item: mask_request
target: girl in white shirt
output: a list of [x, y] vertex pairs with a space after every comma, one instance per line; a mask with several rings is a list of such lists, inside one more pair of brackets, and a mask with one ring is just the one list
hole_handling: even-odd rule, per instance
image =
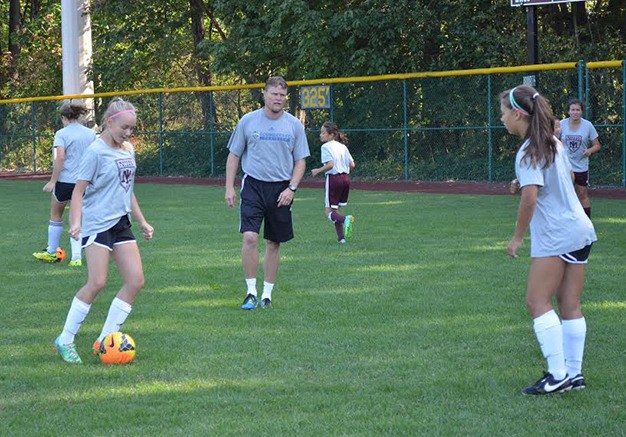
[[311, 174], [315, 176], [324, 172], [326, 176], [325, 191], [325, 214], [334, 225], [339, 243], [345, 244], [347, 239], [351, 237], [354, 220], [352, 215], [343, 216], [340, 212], [340, 208], [347, 205], [350, 187], [350, 172], [356, 165], [346, 145], [348, 141], [347, 136], [339, 130], [335, 122], [325, 122], [322, 126], [320, 133], [320, 139], [323, 143], [321, 147], [321, 159], [323, 166], [312, 170]]
[[[534, 330], [543, 354], [547, 361], [548, 372], [533, 385], [522, 390], [525, 395], [539, 395], [564, 392], [568, 390], [585, 388], [585, 381], [582, 375], [582, 363], [586, 332], [586, 322], [581, 311], [580, 299], [584, 283], [585, 266], [593, 243], [596, 239], [594, 228], [578, 200], [571, 178], [571, 167], [566, 153], [560, 141], [554, 136], [553, 115], [548, 101], [530, 86], [519, 86], [500, 94], [501, 120], [509, 133], [520, 137], [523, 141], [516, 157], [516, 176], [522, 191], [514, 235], [507, 247], [508, 255], [515, 258], [529, 226], [531, 241], [531, 265], [528, 273], [526, 303], [533, 320]], [[555, 294], [560, 318], [552, 307], [552, 299]]]

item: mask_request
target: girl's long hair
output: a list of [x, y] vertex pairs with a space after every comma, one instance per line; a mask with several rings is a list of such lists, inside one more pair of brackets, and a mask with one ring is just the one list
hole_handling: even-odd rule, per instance
[[346, 134], [339, 130], [339, 129], [336, 123], [332, 122], [327, 122], [323, 123], [322, 128], [325, 128], [328, 133], [329, 134], [334, 136], [336, 140], [337, 140], [342, 143], [342, 144], [347, 145], [348, 141], [348, 138]]
[[524, 138], [529, 140], [529, 143], [525, 150], [523, 161], [529, 160], [534, 168], [543, 162], [542, 168], [549, 167], [554, 161], [556, 153], [556, 146], [557, 142], [554, 136], [554, 118], [552, 110], [548, 100], [538, 93], [533, 87], [522, 85], [506, 91], [500, 94], [500, 101], [510, 108], [529, 118], [529, 126]]

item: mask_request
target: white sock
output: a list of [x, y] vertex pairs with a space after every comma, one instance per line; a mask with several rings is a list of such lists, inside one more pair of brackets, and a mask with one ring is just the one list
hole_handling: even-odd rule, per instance
[[586, 334], [586, 322], [584, 316], [583, 318], [562, 321], [563, 341], [563, 347], [567, 372], [570, 378], [582, 373], [582, 365]]
[[71, 255], [71, 261], [83, 259], [82, 258], [82, 249], [81, 244], [82, 242], [80, 236], [78, 240], [74, 240], [76, 239], [70, 237]]
[[247, 286], [247, 294], [251, 294], [255, 296], [257, 296], [256, 283], [256, 278], [247, 278], [245, 279]]
[[132, 306], [129, 304], [116, 297], [115, 297], [112, 302], [101, 333], [97, 340], [97, 341], [102, 342], [107, 335], [114, 332], [118, 332], [132, 310]]
[[87, 315], [90, 310], [91, 305], [84, 302], [75, 297], [74, 298], [67, 315], [66, 321], [62, 332], [60, 336], [60, 340], [61, 344], [73, 344], [75, 336]]
[[270, 300], [271, 301], [272, 296], [272, 292], [274, 285], [275, 284], [269, 283], [264, 281], [264, 284], [262, 296], [261, 300], [266, 298]]
[[56, 253], [56, 250], [59, 246], [60, 238], [63, 231], [63, 222], [49, 221], [48, 230], [48, 244], [47, 249], [48, 253]]
[[544, 356], [547, 362], [548, 368], [548, 372], [551, 373], [556, 380], [561, 380], [567, 375], [563, 350], [563, 339], [561, 323], [559, 318], [553, 309], [546, 313], [534, 319], [534, 330]]

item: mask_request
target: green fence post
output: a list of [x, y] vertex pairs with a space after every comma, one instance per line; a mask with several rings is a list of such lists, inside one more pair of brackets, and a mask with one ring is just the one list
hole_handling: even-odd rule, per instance
[[329, 87], [330, 95], [330, 120], [334, 122], [334, 85], [332, 84], [330, 84], [330, 89]]
[[3, 126], [6, 124], [4, 123], [5, 117], [5, 107], [8, 105], [0, 105], [0, 171], [4, 170], [3, 169], [3, 151], [4, 147], [3, 143], [4, 139], [4, 135]]
[[214, 152], [214, 128], [213, 105], [213, 91], [209, 91], [209, 129], [210, 157], [211, 164], [210, 176], [212, 177], [215, 175], [214, 164], [215, 157]]
[[163, 134], [163, 93], [161, 92], [158, 99], [159, 115], [159, 176], [163, 176], [163, 139], [164, 141]]
[[493, 158], [492, 133], [492, 109], [491, 105], [492, 91], [492, 84], [491, 75], [487, 75], [487, 121], [488, 143], [488, 180], [490, 183], [493, 182], [493, 170], [492, 166]]
[[579, 60], [577, 70], [578, 68], [578, 97], [582, 102], [583, 100], [583, 72], [584, 62], [583, 60]]
[[622, 174], [622, 186], [626, 187], [626, 59], [624, 59], [622, 65], [623, 80], [622, 84], [623, 92], [623, 104], [622, 111], [623, 109], [622, 120], [622, 163], [623, 167]]
[[408, 118], [407, 95], [407, 86], [406, 79], [403, 79], [403, 112], [404, 138], [404, 172], [405, 180], [409, 180], [408, 163]]
[[32, 127], [33, 153], [33, 173], [37, 175], [37, 163], [36, 165], [37, 156], [36, 143], [37, 145], [36, 136], [36, 114], [35, 103], [34, 101], [31, 105], [32, 123]]
[[589, 118], [589, 110], [590, 112], [589, 105], [590, 83], [590, 70], [585, 64], [585, 83], [584, 104], [584, 118], [590, 119]]

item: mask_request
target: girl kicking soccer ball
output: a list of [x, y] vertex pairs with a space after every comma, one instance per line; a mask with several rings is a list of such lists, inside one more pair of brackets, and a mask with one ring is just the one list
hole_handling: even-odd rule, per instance
[[86, 284], [77, 292], [70, 306], [62, 332], [54, 342], [56, 350], [64, 361], [78, 364], [82, 361], [76, 350], [74, 338], [91, 308], [92, 303], [104, 287], [108, 276], [110, 258], [114, 260], [120, 272], [123, 283], [121, 288], [112, 302], [100, 335], [92, 347], [97, 354], [101, 343], [108, 334], [119, 331], [131, 311], [135, 298], [144, 285], [144, 276], [141, 258], [136, 240], [131, 228], [129, 214], [133, 216], [145, 240], [151, 240], [154, 231], [143, 215], [133, 191], [136, 167], [134, 150], [129, 140], [137, 121], [136, 110], [132, 104], [121, 99], [114, 99], [109, 105], [103, 116], [102, 125], [104, 130], [101, 136], [88, 147], [82, 159], [71, 201], [71, 216], [70, 237], [81, 240], [87, 260], [88, 276]]
[[[533, 322], [535, 334], [547, 363], [548, 372], [533, 385], [521, 390], [526, 395], [543, 395], [585, 388], [585, 381], [581, 372], [586, 332], [586, 321], [582, 314], [580, 302], [584, 281], [585, 268], [593, 242], [597, 240], [593, 225], [580, 204], [573, 185], [568, 157], [560, 141], [554, 136], [553, 117], [549, 102], [530, 86], [519, 86], [500, 94], [501, 120], [509, 133], [520, 137], [523, 141], [517, 153], [515, 164], [516, 176], [521, 189], [521, 196], [514, 235], [507, 247], [508, 255], [515, 258], [529, 226], [531, 243], [530, 251], [531, 263], [528, 274], [526, 303]], [[560, 318], [552, 307], [552, 296], [556, 295]]]

